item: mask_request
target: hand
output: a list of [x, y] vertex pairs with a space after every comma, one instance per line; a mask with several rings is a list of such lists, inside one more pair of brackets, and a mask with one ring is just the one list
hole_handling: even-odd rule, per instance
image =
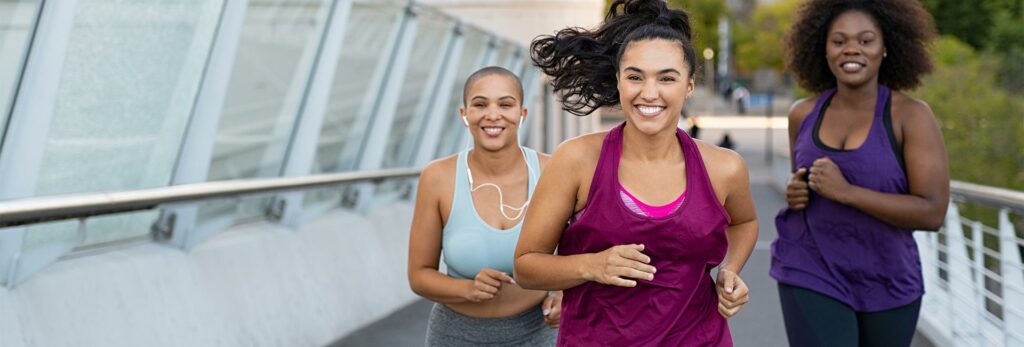
[[561, 309], [562, 295], [562, 291], [556, 291], [552, 292], [548, 292], [547, 296], [543, 302], [542, 307], [545, 323], [551, 327], [556, 328], [559, 326]]
[[483, 268], [472, 281], [466, 282], [470, 285], [466, 289], [464, 296], [468, 301], [475, 302], [480, 302], [492, 299], [496, 296], [503, 283], [514, 283], [513, 278], [506, 273], [487, 268]]
[[798, 210], [806, 208], [809, 198], [808, 183], [804, 180], [804, 176], [807, 172], [807, 168], [799, 168], [788, 181], [786, 192], [786, 199], [789, 209]]
[[850, 187], [850, 185], [837, 165], [827, 157], [823, 157], [814, 161], [808, 177], [808, 184], [810, 188], [827, 199], [840, 202]]
[[630, 244], [611, 247], [599, 253], [590, 253], [583, 271], [583, 278], [589, 281], [593, 281], [604, 284], [626, 287], [636, 287], [636, 279], [653, 280], [656, 269], [650, 265], [651, 258], [642, 253], [645, 245]]
[[730, 318], [740, 311], [744, 305], [749, 302], [749, 290], [746, 284], [735, 272], [723, 268], [719, 268], [718, 277], [716, 284], [716, 289], [719, 301], [718, 310], [721, 315], [726, 318]]

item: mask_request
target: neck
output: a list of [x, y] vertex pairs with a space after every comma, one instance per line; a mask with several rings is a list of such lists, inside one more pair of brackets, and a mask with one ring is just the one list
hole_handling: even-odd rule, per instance
[[671, 160], [675, 160], [682, 157], [675, 128], [667, 128], [653, 135], [645, 134], [629, 124], [624, 127], [623, 136], [623, 142], [622, 157], [643, 162], [649, 162]]
[[876, 78], [871, 81], [858, 86], [854, 86], [846, 85], [841, 83], [837, 84], [837, 92], [833, 98], [832, 105], [842, 108], [861, 109], [868, 108], [873, 109], [877, 101], [879, 85]]
[[467, 157], [467, 164], [471, 166], [474, 174], [481, 174], [490, 177], [502, 176], [510, 173], [519, 172], [515, 169], [525, 165], [525, 157], [518, 145], [511, 145], [495, 151], [490, 151], [479, 147], [475, 147], [469, 153]]

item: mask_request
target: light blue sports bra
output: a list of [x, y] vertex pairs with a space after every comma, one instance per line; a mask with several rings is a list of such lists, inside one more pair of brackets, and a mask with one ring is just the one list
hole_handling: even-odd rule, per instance
[[[508, 273], [511, 277], [513, 269], [514, 252], [522, 225], [522, 220], [512, 228], [504, 230], [494, 228], [486, 223], [478, 214], [472, 198], [467, 175], [467, 149], [459, 153], [457, 161], [454, 197], [449, 217], [443, 229], [442, 251], [448, 274], [452, 277], [466, 279], [474, 278], [481, 269], [489, 268]], [[529, 165], [532, 169], [528, 170], [528, 197], [532, 197], [538, 179], [539, 161], [535, 150], [523, 147]]]

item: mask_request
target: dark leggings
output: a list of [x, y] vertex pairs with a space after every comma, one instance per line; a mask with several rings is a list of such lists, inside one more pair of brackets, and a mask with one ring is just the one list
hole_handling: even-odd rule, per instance
[[921, 298], [907, 305], [883, 311], [873, 312], [857, 312], [847, 305], [835, 299], [810, 290], [779, 283], [779, 292], [786, 330], [790, 346], [799, 347], [826, 346], [909, 346], [914, 335], [921, 303]]

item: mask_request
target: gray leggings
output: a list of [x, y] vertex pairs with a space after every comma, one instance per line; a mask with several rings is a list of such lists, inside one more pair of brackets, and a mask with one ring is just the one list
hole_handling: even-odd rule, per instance
[[441, 304], [434, 304], [428, 322], [426, 341], [426, 346], [473, 346], [486, 345], [509, 346], [555, 346], [558, 330], [548, 327], [544, 322], [540, 305], [521, 313], [510, 317], [491, 319], [474, 318], [460, 314]]

